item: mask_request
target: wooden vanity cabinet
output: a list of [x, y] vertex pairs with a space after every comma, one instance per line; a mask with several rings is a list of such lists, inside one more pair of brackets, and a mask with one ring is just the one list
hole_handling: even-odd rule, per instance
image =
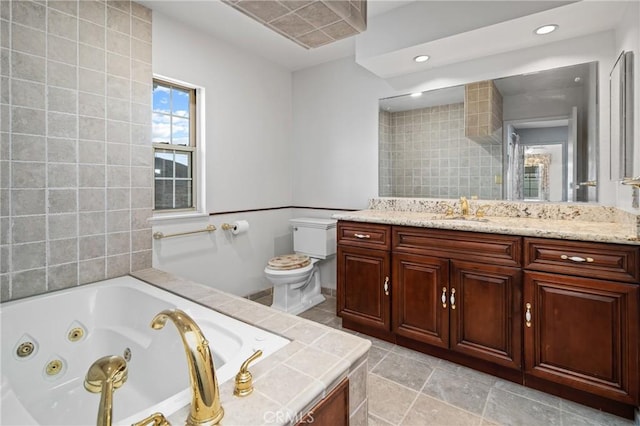
[[507, 237], [485, 234], [404, 227], [393, 227], [392, 275], [393, 289], [392, 301], [393, 333], [402, 337], [517, 370], [521, 369], [521, 268], [506, 265], [519, 266], [520, 237]]
[[342, 317], [344, 327], [354, 329], [387, 340], [394, 340], [391, 331], [391, 314], [390, 299], [391, 287], [390, 236], [390, 226], [374, 224], [344, 222], [340, 221], [337, 226], [337, 314]]
[[[525, 240], [524, 308], [526, 317], [524, 330], [525, 380], [537, 387], [556, 393], [544, 384], [555, 383], [582, 393], [637, 406], [639, 402], [640, 373], [639, 368], [639, 286], [636, 278], [638, 273], [638, 247], [609, 244], [548, 240], [530, 238]], [[612, 411], [605, 400], [584, 402]]]

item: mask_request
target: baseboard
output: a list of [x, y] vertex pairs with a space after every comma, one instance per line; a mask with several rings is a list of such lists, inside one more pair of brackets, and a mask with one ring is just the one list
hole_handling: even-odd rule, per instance
[[273, 291], [273, 287], [271, 287], [264, 290], [254, 293], [244, 296], [248, 299], [254, 301], [263, 297], [272, 295]]
[[332, 288], [325, 287], [321, 287], [321, 293], [326, 296], [329, 296], [336, 297], [337, 291], [336, 289]]

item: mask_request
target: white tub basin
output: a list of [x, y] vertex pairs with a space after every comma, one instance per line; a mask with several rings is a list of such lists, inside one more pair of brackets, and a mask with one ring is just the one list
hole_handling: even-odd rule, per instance
[[[209, 342], [220, 384], [234, 377], [243, 361], [260, 348], [263, 352], [262, 360], [290, 342], [286, 339], [242, 322], [130, 277], [122, 277], [93, 284], [6, 303], [0, 305], [0, 321], [2, 329], [0, 423], [4, 425], [90, 425], [96, 422], [100, 396], [84, 390], [83, 383], [88, 368], [98, 358], [109, 355], [122, 355], [129, 349], [128, 381], [114, 393], [114, 424], [131, 424], [158, 410], [168, 416], [190, 402], [189, 380], [184, 348], [175, 326], [169, 321], [162, 330], [152, 330], [149, 324], [155, 315], [164, 309], [181, 308], [197, 322]], [[18, 357], [17, 352], [20, 345], [30, 341], [34, 348], [30, 356]], [[68, 335], [74, 329], [84, 335], [74, 342]], [[49, 365], [55, 373], [47, 371]]]

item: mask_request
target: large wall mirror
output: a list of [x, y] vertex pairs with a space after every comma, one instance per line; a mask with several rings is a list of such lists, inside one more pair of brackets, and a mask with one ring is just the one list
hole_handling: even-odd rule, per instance
[[572, 66], [478, 82], [454, 87], [382, 99], [379, 103], [379, 196], [450, 198], [475, 195], [480, 199], [500, 199], [538, 201], [572, 201], [597, 202], [598, 150], [597, 135], [598, 131], [597, 62]]
[[633, 52], [621, 52], [609, 75], [610, 87], [610, 138], [611, 180], [619, 180], [634, 177], [633, 164], [633, 90]]

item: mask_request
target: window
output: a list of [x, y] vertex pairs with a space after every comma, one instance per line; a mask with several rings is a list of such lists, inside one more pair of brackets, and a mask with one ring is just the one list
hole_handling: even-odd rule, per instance
[[153, 93], [152, 138], [154, 158], [154, 207], [156, 211], [169, 211], [195, 209], [195, 188], [196, 140], [195, 130], [196, 106], [196, 93], [195, 89], [177, 85], [163, 80], [153, 79]]

